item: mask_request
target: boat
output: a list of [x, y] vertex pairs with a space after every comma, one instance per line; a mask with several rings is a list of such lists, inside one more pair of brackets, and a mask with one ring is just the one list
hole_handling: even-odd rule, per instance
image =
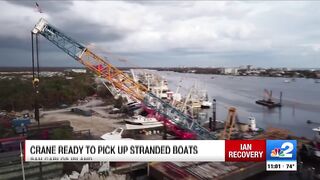
[[254, 117], [248, 117], [249, 125], [249, 130], [250, 130], [254, 132], [261, 130], [261, 129], [256, 127], [256, 121]]
[[152, 92], [158, 97], [164, 100], [173, 101], [180, 101], [181, 99], [181, 94], [177, 92], [175, 93], [169, 89], [168, 85], [168, 81], [163, 77], [161, 77], [151, 72], [148, 73], [144, 72], [143, 74], [139, 74], [138, 78], [143, 84], [147, 86], [148, 89]]
[[134, 111], [139, 109], [143, 106], [142, 105], [141, 103], [133, 102], [132, 103], [128, 103], [127, 106], [128, 110], [130, 111]]
[[280, 107], [282, 106], [281, 103], [273, 102], [275, 101], [263, 100], [257, 100], [256, 103], [257, 104], [261, 105], [266, 106], [269, 108]]
[[315, 79], [315, 83], [320, 83], [320, 79]]
[[173, 96], [173, 92], [170, 90], [169, 89], [168, 85], [167, 80], [162, 80], [164, 79], [160, 80], [160, 83], [156, 83], [156, 85], [155, 86], [151, 86], [150, 88], [153, 92], [154, 93], [160, 98], [165, 100], [170, 98], [170, 95]]
[[101, 136], [100, 138], [104, 140], [114, 140], [127, 139], [131, 139], [129, 138], [122, 138], [122, 134], [124, 130], [123, 128], [116, 128], [114, 131], [107, 133]]
[[265, 89], [264, 92], [264, 99], [260, 100], [257, 100], [256, 103], [257, 104], [261, 105], [266, 106], [269, 108], [280, 107], [282, 106], [282, 92], [280, 92], [280, 102], [277, 102], [273, 101], [272, 96], [272, 91], [269, 92], [269, 91]]
[[316, 128], [311, 129], [316, 132], [319, 132], [319, 136], [320, 134], [320, 127]]
[[101, 139], [107, 140], [111, 140], [122, 139], [122, 136], [121, 136], [124, 130], [123, 128], [116, 128], [114, 131], [107, 133], [101, 136]]
[[201, 108], [205, 109], [206, 108], [210, 108], [212, 106], [212, 102], [210, 101], [209, 100], [207, 92], [205, 91], [203, 98], [201, 98]]
[[313, 128], [314, 133], [315, 131], [314, 143], [315, 147], [315, 151], [314, 153], [316, 157], [320, 159], [320, 127], [316, 128]]
[[124, 120], [126, 124], [139, 125], [152, 125], [161, 123], [156, 119], [154, 118], [149, 118], [139, 115], [136, 116], [132, 116], [134, 117], [130, 119], [126, 119]]
[[150, 118], [139, 115], [135, 116], [134, 115], [132, 119], [128, 119], [124, 120], [126, 124], [126, 128], [127, 130], [142, 129], [156, 128], [161, 127], [164, 125], [156, 119], [154, 118]]
[[243, 135], [245, 139], [250, 139], [250, 136], [253, 137], [253, 134], [257, 134], [258, 132], [258, 134], [264, 131], [262, 128], [257, 127], [256, 123], [256, 119], [255, 118], [251, 116], [252, 117], [248, 117], [248, 122], [246, 123], [240, 122], [236, 122], [236, 127], [237, 125], [238, 130], [240, 130], [240, 132], [245, 133], [241, 135]]
[[311, 129], [315, 132], [314, 142], [316, 142], [314, 143], [318, 145], [318, 149], [320, 152], [320, 126], [316, 128]]
[[156, 128], [161, 127], [164, 125], [160, 122], [157, 123], [144, 125], [142, 125], [126, 124], [126, 129], [128, 130], [141, 129], [145, 129]]
[[202, 101], [201, 106], [201, 108], [210, 108], [212, 106], [212, 102], [208, 101]]
[[201, 108], [202, 104], [200, 100], [194, 99], [192, 99], [191, 102], [190, 106], [192, 109]]
[[320, 127], [319, 127], [311, 129], [315, 132], [315, 135], [313, 141], [310, 143], [303, 144], [300, 152], [302, 156], [302, 158], [312, 158], [312, 159], [317, 161], [320, 162]]

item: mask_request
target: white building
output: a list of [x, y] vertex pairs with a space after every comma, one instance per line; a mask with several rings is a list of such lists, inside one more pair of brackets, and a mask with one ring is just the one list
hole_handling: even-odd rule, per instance
[[236, 75], [238, 75], [238, 69], [236, 68], [223, 68], [222, 71], [223, 74]]
[[70, 69], [66, 71], [69, 71], [67, 72], [81, 73], [86, 73], [87, 72], [86, 69]]

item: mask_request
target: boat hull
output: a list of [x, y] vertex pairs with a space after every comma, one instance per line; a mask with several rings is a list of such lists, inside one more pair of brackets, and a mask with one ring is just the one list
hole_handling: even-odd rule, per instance
[[257, 100], [259, 101], [256, 101], [256, 104], [262, 105], [268, 107], [268, 108], [281, 107], [281, 104], [280, 103], [276, 103], [272, 101], [261, 100]]

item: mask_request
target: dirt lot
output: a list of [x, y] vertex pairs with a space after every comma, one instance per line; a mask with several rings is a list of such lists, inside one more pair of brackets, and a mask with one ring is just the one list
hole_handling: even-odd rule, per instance
[[[59, 112], [46, 114], [45, 112], [41, 117], [41, 121], [44, 122], [52, 122], [65, 120], [70, 121], [71, 125], [74, 129], [75, 131], [82, 130], [90, 129], [92, 135], [99, 137], [104, 134], [113, 130], [114, 128], [119, 127], [125, 127], [125, 124], [123, 122], [123, 115], [119, 114], [108, 114], [108, 109], [106, 108], [102, 108], [94, 107], [91, 109], [95, 111], [92, 116], [88, 116], [90, 117], [80, 115], [70, 112]], [[96, 111], [93, 109], [97, 108], [98, 110]]]

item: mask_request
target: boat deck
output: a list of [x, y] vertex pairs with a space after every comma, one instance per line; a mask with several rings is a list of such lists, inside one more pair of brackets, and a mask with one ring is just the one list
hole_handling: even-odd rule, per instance
[[261, 105], [266, 106], [269, 108], [281, 107], [282, 106], [281, 103], [277, 103], [273, 101], [261, 100], [257, 100], [256, 103], [257, 104]]

